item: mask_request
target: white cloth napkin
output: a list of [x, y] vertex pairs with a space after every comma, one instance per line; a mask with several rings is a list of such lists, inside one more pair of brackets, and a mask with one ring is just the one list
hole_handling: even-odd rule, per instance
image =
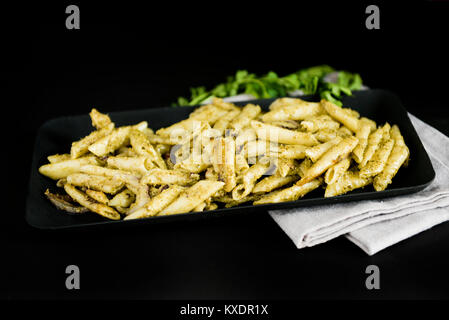
[[437, 177], [427, 188], [417, 193], [378, 200], [370, 200], [283, 210], [270, 211], [271, 216], [294, 242], [298, 248], [308, 247], [328, 241], [339, 236], [344, 235], [370, 255], [442, 222], [449, 220], [449, 138], [410, 114], [409, 115], [431, 159]]

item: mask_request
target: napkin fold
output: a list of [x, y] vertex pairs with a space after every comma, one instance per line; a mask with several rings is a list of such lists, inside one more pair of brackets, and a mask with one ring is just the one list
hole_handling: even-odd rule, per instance
[[378, 200], [368, 200], [310, 207], [270, 211], [270, 215], [275, 221], [293, 241], [298, 248], [313, 246], [343, 235], [370, 255], [374, 254], [383, 249], [443, 222], [449, 220], [449, 138], [432, 127], [410, 114], [408, 114], [430, 158], [436, 173], [436, 178], [428, 187], [417, 193]]

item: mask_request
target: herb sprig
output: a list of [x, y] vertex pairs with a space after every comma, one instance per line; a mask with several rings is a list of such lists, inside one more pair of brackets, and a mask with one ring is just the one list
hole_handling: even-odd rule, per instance
[[213, 97], [223, 98], [233, 96], [240, 94], [249, 94], [253, 96], [257, 99], [282, 97], [299, 90], [305, 95], [317, 95], [322, 98], [341, 106], [341, 99], [343, 95], [352, 95], [352, 91], [360, 89], [362, 85], [362, 80], [359, 74], [345, 71], [338, 71], [336, 81], [332, 82], [325, 81], [324, 78], [330, 73], [337, 71], [328, 65], [321, 65], [300, 70], [294, 73], [281, 77], [276, 73], [271, 71], [262, 76], [258, 76], [245, 70], [238, 70], [234, 76], [228, 77], [226, 82], [217, 85], [209, 91], [203, 86], [190, 88], [190, 98], [179, 97], [177, 101], [173, 106], [191, 106], [199, 104]]

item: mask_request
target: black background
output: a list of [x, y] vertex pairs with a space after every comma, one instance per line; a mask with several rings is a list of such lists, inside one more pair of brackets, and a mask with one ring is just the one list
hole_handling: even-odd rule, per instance
[[[6, 135], [12, 139], [4, 153], [15, 156], [7, 161], [8, 207], [3, 213], [6, 232], [6, 299], [357, 299], [436, 299], [449, 297], [448, 255], [449, 249], [449, 224], [442, 224], [370, 257], [343, 237], [315, 247], [299, 250], [265, 212], [195, 222], [77, 232], [45, 232], [28, 227], [24, 219], [24, 206], [35, 133], [44, 122], [54, 117], [87, 113], [93, 106], [105, 112], [120, 110], [168, 106], [180, 95], [187, 96], [191, 86], [205, 85], [210, 87], [242, 68], [260, 74], [272, 70], [284, 75], [305, 67], [321, 64], [360, 73], [368, 87], [388, 89], [397, 93], [408, 110], [448, 135], [449, 131], [449, 106], [447, 100], [447, 51], [449, 2], [439, 1], [404, 2], [394, 6], [374, 1], [380, 8], [381, 30], [366, 30], [365, 25], [367, 3], [318, 3], [314, 6], [279, 2], [255, 2], [248, 7], [242, 3], [223, 2], [200, 4], [170, 2], [144, 5], [127, 1], [119, 4], [78, 2], [81, 13], [81, 30], [65, 29], [65, 3], [16, 7], [2, 12], [7, 24], [2, 50], [6, 55], [4, 96], [13, 96], [4, 105], [4, 123], [15, 129]], [[81, 290], [71, 291], [65, 289], [65, 267], [70, 264], [79, 265], [81, 272]], [[365, 285], [365, 267], [371, 264], [379, 265], [381, 272], [381, 290], [366, 290]]]

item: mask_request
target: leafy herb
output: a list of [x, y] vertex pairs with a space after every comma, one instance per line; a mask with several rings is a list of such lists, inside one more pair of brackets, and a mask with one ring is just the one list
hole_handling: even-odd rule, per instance
[[288, 95], [288, 94], [297, 90], [301, 90], [304, 95], [317, 95], [334, 103], [341, 106], [341, 99], [343, 95], [351, 95], [353, 90], [357, 90], [361, 88], [362, 84], [362, 80], [359, 74], [339, 70], [336, 82], [327, 82], [323, 80], [325, 76], [335, 71], [332, 67], [325, 65], [320, 65], [301, 70], [283, 77], [279, 77], [275, 72], [271, 71], [264, 75], [259, 77], [245, 70], [238, 70], [234, 76], [228, 77], [226, 82], [219, 84], [209, 91], [204, 87], [195, 87], [190, 89], [190, 98], [179, 97], [177, 102], [172, 106], [191, 106], [199, 104], [212, 97], [219, 97], [221, 98], [233, 96], [240, 94], [249, 94], [253, 96], [257, 99], [262, 98], [274, 98]]

